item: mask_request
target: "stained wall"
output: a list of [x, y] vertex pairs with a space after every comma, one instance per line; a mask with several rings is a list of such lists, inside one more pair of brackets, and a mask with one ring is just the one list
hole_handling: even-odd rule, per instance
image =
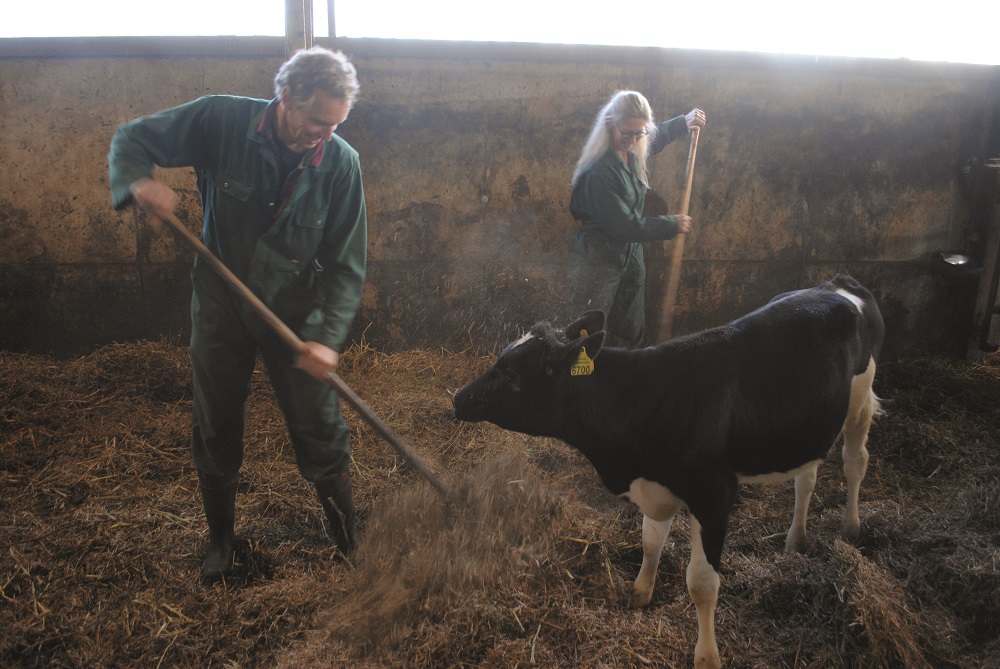
[[[568, 209], [570, 173], [598, 108], [618, 88], [643, 90], [661, 120], [701, 106], [710, 121], [698, 144], [691, 211], [696, 227], [686, 239], [673, 328], [676, 335], [720, 324], [762, 304], [775, 293], [816, 283], [838, 272], [851, 272], [874, 290], [887, 317], [889, 355], [960, 350], [970, 328], [978, 276], [946, 271], [934, 258], [939, 250], [969, 248], [981, 242], [981, 215], [970, 202], [968, 178], [996, 145], [1000, 68], [850, 59], [824, 59], [648, 49], [342, 41], [359, 69], [363, 95], [340, 132], [362, 155], [370, 229], [370, 272], [353, 337], [381, 349], [432, 348], [492, 350], [538, 319], [562, 320], [566, 246], [576, 227]], [[190, 250], [169, 235], [152, 236], [134, 211], [113, 212], [107, 189], [106, 157], [109, 140], [119, 122], [212, 92], [267, 97], [282, 54], [187, 56], [4, 57], [0, 49], [0, 348], [72, 355], [111, 341], [187, 336]], [[688, 143], [682, 139], [654, 159], [647, 212], [668, 214], [680, 206]], [[672, 244], [647, 244], [649, 339], [657, 337]], [[159, 175], [183, 194], [181, 217], [197, 230], [200, 213], [191, 169], [162, 171]]]

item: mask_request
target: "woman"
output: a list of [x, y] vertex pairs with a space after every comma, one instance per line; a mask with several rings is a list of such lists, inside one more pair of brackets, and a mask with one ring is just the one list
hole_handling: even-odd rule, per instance
[[656, 126], [649, 103], [642, 94], [634, 91], [619, 91], [600, 111], [572, 177], [571, 214], [582, 224], [570, 243], [569, 273], [572, 316], [591, 309], [602, 309], [607, 315], [608, 346], [635, 348], [641, 344], [644, 332], [644, 295], [645, 273], [642, 242], [668, 239], [691, 230], [691, 218], [686, 215], [643, 216], [645, 193], [648, 188], [647, 159], [678, 138], [705, 124], [705, 113], [698, 108]]

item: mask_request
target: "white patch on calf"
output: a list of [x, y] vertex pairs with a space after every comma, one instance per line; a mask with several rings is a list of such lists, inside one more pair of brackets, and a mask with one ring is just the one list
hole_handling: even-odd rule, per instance
[[671, 519], [683, 502], [661, 484], [639, 477], [632, 482], [628, 492], [621, 495], [636, 505], [645, 516], [657, 521], [662, 521]]
[[621, 496], [637, 505], [643, 514], [642, 537], [643, 559], [639, 574], [634, 582], [630, 605], [634, 607], [642, 607], [648, 605], [651, 601], [658, 563], [675, 515], [683, 506], [683, 501], [671, 493], [665, 486], [639, 477], [631, 483], [629, 490]]
[[507, 353], [517, 347], [525, 343], [534, 337], [530, 332], [523, 335], [518, 339], [512, 342], [505, 347], [501, 354], [501, 356]]
[[835, 292], [853, 303], [859, 312], [863, 312], [864, 301], [858, 296], [850, 292], [843, 289], [839, 289]]
[[698, 637], [695, 650], [695, 668], [700, 669], [721, 669], [721, 663], [715, 634], [714, 619], [720, 584], [720, 576], [708, 562], [703, 547], [701, 535], [701, 526], [695, 517], [691, 515], [691, 556], [686, 572], [686, 580], [689, 593], [696, 609], [698, 621]]
[[849, 540], [855, 540], [860, 534], [859, 504], [858, 500], [860, 487], [866, 473], [869, 457], [869, 453], [866, 445], [870, 426], [874, 417], [882, 413], [879, 400], [872, 389], [876, 366], [874, 358], [870, 358], [868, 366], [864, 372], [853, 377], [849, 412], [843, 429], [844, 439], [842, 454], [848, 494], [844, 522], [842, 526], [842, 535]]
[[815, 470], [822, 461], [821, 459], [816, 459], [786, 472], [778, 472], [756, 475], [745, 475], [737, 473], [738, 481], [742, 484], [748, 483], [751, 484], [780, 482], [786, 481], [797, 477], [801, 474], [811, 469]]
[[513, 349], [531, 339], [532, 337], [531, 333], [527, 333], [519, 339], [514, 342], [509, 348]]

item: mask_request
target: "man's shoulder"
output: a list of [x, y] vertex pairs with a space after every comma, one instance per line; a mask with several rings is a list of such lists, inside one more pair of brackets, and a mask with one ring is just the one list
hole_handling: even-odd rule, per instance
[[250, 106], [254, 107], [265, 106], [271, 102], [271, 100], [228, 94], [207, 94], [197, 99], [204, 101], [209, 104], [213, 104], [239, 106]]
[[229, 111], [236, 113], [242, 112], [247, 113], [256, 113], [266, 108], [270, 101], [261, 99], [242, 96], [223, 94], [211, 94], [200, 97], [193, 101], [194, 104], [212, 108], [221, 112]]
[[327, 143], [324, 149], [324, 155], [323, 162], [332, 167], [350, 164], [356, 164], [360, 162], [360, 157], [358, 151], [343, 138], [335, 133]]

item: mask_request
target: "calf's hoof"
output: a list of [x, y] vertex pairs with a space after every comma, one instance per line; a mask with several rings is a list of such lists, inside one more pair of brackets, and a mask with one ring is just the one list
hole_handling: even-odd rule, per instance
[[860, 523], [845, 522], [841, 528], [841, 535], [844, 540], [852, 543], [856, 543], [860, 537], [861, 534]]
[[789, 534], [786, 540], [785, 548], [784, 549], [785, 553], [805, 553], [806, 543], [805, 535], [797, 535]]
[[652, 597], [652, 589], [647, 589], [633, 588], [628, 605], [632, 608], [642, 608], [647, 606], [650, 604]]
[[713, 654], [710, 653], [709, 655], [696, 657], [695, 664], [695, 669], [722, 669], [721, 660], [717, 652]]

